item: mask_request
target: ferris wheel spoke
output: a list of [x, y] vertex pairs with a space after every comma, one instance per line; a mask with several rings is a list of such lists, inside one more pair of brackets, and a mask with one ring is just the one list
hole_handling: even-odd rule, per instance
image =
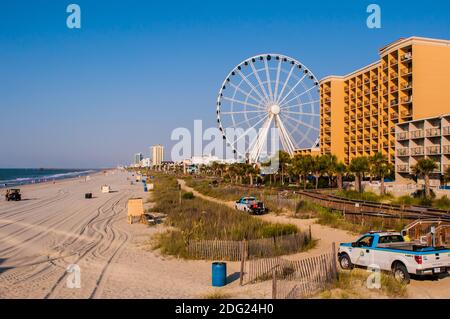
[[239, 137], [233, 142], [236, 143], [241, 139], [247, 135], [253, 128], [254, 130], [256, 126], [266, 119], [269, 115], [268, 113], [256, 123], [252, 126], [251, 126]]
[[297, 119], [285, 114], [283, 114], [284, 116], [292, 121], [297, 123], [303, 126], [311, 129], [316, 131], [320, 131], [320, 129], [313, 126], [298, 119]]
[[321, 114], [311, 113], [298, 112], [292, 111], [288, 111], [284, 110], [283, 113], [293, 114], [297, 115], [314, 116], [319, 117], [320, 115]]
[[244, 111], [236, 111], [224, 112], [220, 112], [220, 114], [225, 115], [243, 114], [252, 113], [260, 113], [264, 114], [267, 113], [263, 110], [248, 110]]
[[270, 97], [270, 101], [273, 101], [273, 94], [271, 85], [271, 81], [269, 68], [268, 64], [267, 59], [264, 59], [265, 70], [266, 74], [267, 84], [269, 92]]
[[238, 73], [241, 77], [249, 86], [261, 99], [261, 100], [266, 101], [266, 98], [262, 96], [260, 92], [257, 89], [248, 79], [240, 70], [237, 70]]
[[278, 92], [279, 84], [280, 74], [281, 70], [282, 58], [280, 58], [278, 63], [276, 79], [275, 84], [274, 101], [277, 101], [278, 97]]
[[262, 104], [264, 101], [260, 99], [258, 99], [251, 94], [252, 91], [248, 92], [243, 90], [243, 89], [236, 85], [232, 83], [230, 83], [228, 84], [236, 90], [240, 92], [247, 97], [249, 97], [253, 99], [253, 100], [259, 104]]
[[302, 135], [302, 137], [298, 144], [299, 145], [306, 139], [307, 139], [309, 144], [312, 145], [316, 143], [306, 135], [308, 134], [305, 134], [299, 131], [299, 126], [295, 126], [288, 121], [286, 121], [287, 125], [289, 125], [292, 129], [292, 133], [298, 132], [298, 134]]
[[248, 123], [253, 120], [258, 119], [263, 116], [267, 116], [267, 113], [262, 113], [260, 114], [259, 114], [255, 116], [244, 120], [237, 123], [236, 122], [235, 124], [233, 120], [233, 124], [235, 127], [238, 127], [243, 124], [246, 123]]
[[[300, 83], [302, 83], [306, 76], [306, 73], [290, 90], [280, 101], [279, 104], [283, 104], [283, 103], [287, 97], [291, 94]], [[281, 99], [281, 96], [280, 97]]]
[[254, 107], [262, 110], [266, 110], [265, 108], [259, 105], [245, 101], [238, 100], [233, 98], [225, 97], [223, 97], [223, 99], [234, 103], [237, 103], [245, 105]]
[[284, 103], [284, 104], [288, 104], [292, 101], [300, 97], [309, 92], [315, 88], [315, 86], [313, 86], [311, 87], [305, 91], [297, 95], [291, 99]]
[[284, 82], [283, 86], [277, 101], [276, 101], [278, 104], [279, 97], [283, 96], [284, 91], [286, 88], [286, 87], [295, 68], [295, 64], [293, 64], [291, 68], [285, 81]]
[[253, 74], [254, 74], [265, 97], [265, 100], [268, 101], [269, 99], [268, 93], [267, 92], [259, 76], [259, 72], [256, 69], [253, 63], [250, 63], [251, 69], [252, 67]]
[[321, 102], [319, 101], [321, 100], [315, 100], [311, 101], [302, 103], [298, 103], [293, 105], [283, 106], [285, 105], [287, 104], [283, 104], [283, 105], [279, 107], [284, 110], [296, 107], [312, 104]]

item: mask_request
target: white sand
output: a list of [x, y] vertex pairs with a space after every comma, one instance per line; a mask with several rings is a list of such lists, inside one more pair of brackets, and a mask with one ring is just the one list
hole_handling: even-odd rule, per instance
[[[95, 175], [87, 182], [82, 178], [22, 187], [23, 201], [17, 202], [0, 201], [0, 298], [201, 298], [215, 289], [211, 288], [211, 263], [204, 261], [185, 261], [174, 258], [166, 258], [148, 249], [148, 241], [152, 234], [164, 230], [164, 226], [150, 227], [140, 224], [126, 224], [126, 205], [128, 198], [139, 196], [147, 199], [150, 193], [144, 193], [142, 183], [131, 184], [127, 179], [131, 174], [115, 171]], [[230, 293], [232, 297], [255, 297], [264, 298], [270, 296], [270, 286], [266, 284], [249, 287], [240, 287], [237, 279], [220, 290]], [[81, 270], [81, 288], [68, 288], [66, 282], [68, 275], [66, 268], [71, 264], [78, 264]], [[236, 263], [228, 263], [228, 275], [238, 272], [240, 265]], [[109, 184], [114, 192], [103, 195], [100, 190], [102, 184]], [[94, 199], [89, 200], [83, 199], [86, 192], [93, 192]]]

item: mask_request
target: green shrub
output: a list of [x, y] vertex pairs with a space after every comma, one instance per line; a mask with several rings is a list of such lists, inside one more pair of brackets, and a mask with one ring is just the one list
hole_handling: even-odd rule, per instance
[[450, 199], [445, 195], [441, 197], [441, 198], [434, 201], [433, 206], [440, 209], [446, 210], [450, 210]]
[[187, 193], [183, 193], [182, 198], [184, 199], [191, 200], [189, 199], [194, 199], [195, 197], [193, 193], [191, 192], [185, 192]]

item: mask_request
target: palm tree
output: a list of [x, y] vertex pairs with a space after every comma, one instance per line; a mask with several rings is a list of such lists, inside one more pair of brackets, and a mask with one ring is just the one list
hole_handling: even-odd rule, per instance
[[430, 198], [431, 193], [430, 192], [429, 177], [432, 172], [436, 169], [438, 168], [438, 166], [435, 161], [429, 158], [423, 158], [425, 159], [420, 159], [412, 168], [414, 174], [420, 177], [421, 175], [424, 179], [425, 183], [425, 194], [427, 198]]
[[320, 160], [323, 172], [327, 174], [328, 178], [328, 182], [330, 189], [332, 186], [332, 181], [333, 175], [336, 171], [336, 166], [338, 161], [336, 156], [331, 154], [326, 154], [322, 156], [321, 155]]
[[338, 189], [341, 190], [343, 189], [343, 176], [347, 171], [347, 166], [342, 162], [338, 162], [335, 166], [335, 172], [337, 176], [337, 179]]
[[370, 165], [370, 172], [372, 176], [375, 176], [380, 177], [380, 194], [383, 195], [385, 194], [385, 187], [384, 180], [387, 175], [391, 174], [394, 169], [394, 167], [388, 161], [387, 157], [378, 152], [378, 153], [373, 156], [369, 159]]
[[284, 178], [285, 174], [288, 170], [288, 167], [291, 162], [291, 157], [287, 152], [283, 151], [279, 151], [278, 155], [279, 157], [279, 166], [281, 170], [281, 182], [283, 186], [284, 184]]
[[318, 189], [318, 185], [319, 179], [325, 172], [326, 174], [327, 167], [326, 169], [327, 162], [326, 158], [323, 157], [327, 155], [322, 155], [324, 156], [312, 156], [311, 167], [311, 172], [312, 174], [315, 178], [315, 189]]
[[367, 172], [369, 168], [369, 161], [367, 157], [363, 156], [361, 157], [356, 157], [351, 160], [349, 168], [350, 172], [354, 173], [355, 175], [355, 183], [356, 189], [358, 192], [362, 192], [361, 182], [363, 174]]

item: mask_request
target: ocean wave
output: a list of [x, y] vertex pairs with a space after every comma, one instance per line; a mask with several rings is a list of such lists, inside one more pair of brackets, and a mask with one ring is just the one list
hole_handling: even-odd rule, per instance
[[7, 186], [22, 185], [33, 183], [45, 182], [46, 181], [56, 180], [68, 178], [85, 175], [95, 172], [95, 170], [86, 170], [84, 171], [76, 171], [64, 173], [55, 174], [38, 176], [30, 177], [19, 177], [14, 179], [4, 180], [0, 180], [0, 187], [4, 187], [5, 183]]

